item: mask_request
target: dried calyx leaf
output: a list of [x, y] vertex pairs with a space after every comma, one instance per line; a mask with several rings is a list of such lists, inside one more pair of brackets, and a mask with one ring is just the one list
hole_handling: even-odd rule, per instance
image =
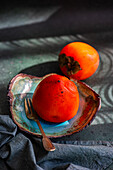
[[61, 67], [66, 66], [67, 70], [67, 74], [70, 75], [75, 74], [80, 70], [82, 70], [79, 63], [77, 62], [79, 61], [75, 61], [73, 57], [69, 56], [67, 56], [63, 53], [64, 54], [59, 55], [59, 63]]

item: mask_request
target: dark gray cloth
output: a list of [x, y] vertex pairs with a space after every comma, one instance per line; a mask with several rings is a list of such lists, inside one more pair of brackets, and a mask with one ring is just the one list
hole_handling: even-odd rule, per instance
[[41, 139], [38, 138], [30, 135], [19, 130], [13, 121], [9, 116], [5, 115], [0, 115], [0, 169], [3, 170], [39, 170], [46, 169], [44, 170], [59, 169], [65, 169], [69, 170], [76, 169], [74, 170], [91, 169], [104, 169], [110, 166], [113, 162], [113, 150], [112, 143], [108, 142], [93, 142], [95, 141], [79, 142], [75, 141], [64, 143], [60, 141], [62, 143], [54, 143], [56, 150], [53, 152], [48, 152], [44, 150], [42, 144]]

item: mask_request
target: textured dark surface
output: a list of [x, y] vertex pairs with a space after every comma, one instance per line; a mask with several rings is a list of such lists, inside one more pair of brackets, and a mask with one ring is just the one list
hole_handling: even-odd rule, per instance
[[[79, 24], [81, 31], [79, 31], [79, 27], [74, 32], [74, 29], [69, 27], [64, 27], [59, 31], [59, 24], [54, 21], [54, 30], [48, 29], [44, 25], [43, 29], [47, 31], [38, 34], [38, 27], [34, 29], [31, 24], [31, 22], [35, 23], [44, 20], [46, 17], [59, 11], [61, 8], [58, 3], [58, 6], [52, 6], [49, 10], [45, 5], [45, 8], [25, 7], [18, 6], [10, 8], [2, 9], [0, 13], [0, 35], [1, 39], [0, 46], [0, 113], [1, 117], [0, 122], [0, 139], [1, 143], [0, 148], [0, 164], [3, 170], [8, 169], [16, 169], [16, 165], [20, 165], [18, 169], [20, 170], [22, 164], [24, 169], [35, 169], [39, 166], [45, 169], [44, 167], [52, 168], [53, 164], [60, 167], [62, 165], [66, 164], [66, 168], [68, 163], [73, 163], [73, 164], [89, 168], [100, 169], [107, 167], [112, 163], [113, 157], [112, 158], [113, 152], [112, 144], [113, 138], [113, 69], [113, 24], [112, 20], [113, 14], [112, 5], [108, 6], [105, 6], [99, 10], [99, 6], [97, 5], [97, 17], [95, 12], [94, 14], [97, 18], [101, 18], [101, 15], [99, 16], [98, 12], [103, 12], [105, 17], [109, 21], [99, 19], [96, 26], [93, 19], [88, 22], [88, 17], [88, 15], [82, 15], [88, 23], [87, 28], [84, 21], [84, 25]], [[17, 74], [21, 72], [34, 75], [41, 76], [53, 72], [60, 73], [59, 67], [57, 61], [60, 50], [68, 43], [73, 41], [83, 41], [90, 44], [96, 48], [100, 55], [100, 65], [96, 73], [91, 77], [84, 81], [89, 85], [100, 95], [102, 102], [101, 108], [92, 124], [88, 128], [81, 132], [70, 136], [57, 139], [54, 139], [53, 142], [62, 144], [63, 145], [56, 144], [57, 149], [56, 152], [46, 154], [41, 146], [40, 140], [32, 137], [18, 130], [15, 124], [9, 119], [8, 115], [10, 115], [8, 102], [7, 99], [7, 87], [10, 80]], [[29, 27], [25, 25], [27, 24], [35, 31], [25, 32]], [[92, 155], [92, 165], [90, 164], [88, 155]], [[18, 30], [14, 30], [16, 25], [19, 26]], [[96, 154], [98, 159], [95, 160], [93, 156]], [[22, 32], [20, 26], [25, 26]], [[66, 15], [70, 15], [68, 9]], [[39, 148], [41, 154], [38, 156]], [[70, 160], [67, 159], [70, 153]], [[16, 162], [13, 168], [13, 161]], [[71, 157], [75, 157], [75, 162]], [[76, 167], [76, 169], [81, 169], [81, 167]], [[15, 154], [19, 156], [16, 159]], [[8, 148], [12, 148], [9, 152]], [[79, 10], [86, 9], [85, 7]], [[11, 29], [12, 34], [9, 33]], [[12, 32], [12, 26], [14, 29]], [[3, 40], [7, 40], [4, 43]], [[72, 150], [74, 154], [71, 154]], [[29, 154], [29, 157], [25, 157]], [[92, 10], [90, 11], [92, 15]], [[35, 33], [37, 34], [35, 38]], [[76, 145], [81, 145], [81, 147]], [[23, 159], [18, 160], [23, 157]], [[109, 17], [107, 17], [109, 13]]]
[[[1, 74], [0, 79], [1, 86], [0, 87], [1, 94], [0, 103], [0, 114], [10, 114], [9, 111], [6, 95], [7, 93], [7, 87], [9, 82], [14, 76], [20, 72], [39, 76], [43, 76], [46, 74], [53, 72], [60, 73], [60, 70], [57, 62], [59, 53], [62, 47], [66, 44], [73, 41], [80, 40], [87, 42], [96, 47], [99, 52], [100, 56], [100, 64], [99, 68], [95, 74], [91, 77], [84, 81], [89, 85], [98, 93], [99, 93], [102, 100], [102, 106], [94, 121], [90, 127], [79, 134], [75, 136], [72, 135], [68, 140], [77, 138], [78, 139], [85, 140], [89, 139], [94, 140], [106, 140], [111, 141], [113, 138], [113, 134], [111, 133], [112, 129], [113, 115], [112, 117], [113, 103], [113, 86], [112, 88], [113, 80], [112, 76], [113, 70], [112, 64], [113, 62], [113, 55], [112, 42], [113, 41], [109, 42], [110, 39], [107, 40], [108, 34], [105, 33], [101, 34], [82, 35], [70, 36], [64, 36], [56, 37], [52, 38], [52, 37], [36, 39], [24, 40], [9, 42], [0, 43], [0, 51], [1, 57], [0, 70]], [[109, 36], [112, 37], [112, 31]]]
[[24, 5], [20, 4], [17, 6], [10, 4], [4, 8], [1, 12], [0, 21], [0, 41], [14, 40], [45, 37], [54, 36], [75, 34], [78, 33], [90, 33], [95, 32], [108, 31], [113, 30], [113, 5], [109, 3], [94, 3], [87, 0], [86, 2], [80, 1], [74, 2], [74, 0], [71, 3], [71, 1], [67, 3], [49, 3], [52, 5], [46, 6], [47, 2], [46, 1], [45, 5], [34, 4], [37, 3], [31, 4], [27, 3], [29, 4]]

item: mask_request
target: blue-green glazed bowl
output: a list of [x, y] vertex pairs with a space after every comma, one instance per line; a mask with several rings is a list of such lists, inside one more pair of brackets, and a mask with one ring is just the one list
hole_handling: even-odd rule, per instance
[[[98, 94], [87, 85], [83, 82], [77, 81], [72, 80], [77, 86], [79, 92], [79, 96], [80, 102], [78, 111], [76, 115], [71, 119], [62, 123], [53, 123], [42, 120], [44, 119], [39, 118], [41, 124], [43, 128], [43, 129], [48, 137], [55, 138], [70, 135], [79, 132], [85, 128], [91, 123], [95, 116], [101, 105], [101, 100]], [[25, 98], [32, 98], [34, 92], [37, 86], [45, 77], [37, 77], [21, 73], [17, 75], [10, 81], [9, 86], [8, 93], [10, 105], [10, 109], [12, 116], [12, 118], [16, 124], [17, 124], [20, 129], [29, 133], [36, 136], [41, 137], [41, 134], [39, 128], [37, 124], [34, 120], [29, 120], [26, 116], [25, 110], [24, 103]]]

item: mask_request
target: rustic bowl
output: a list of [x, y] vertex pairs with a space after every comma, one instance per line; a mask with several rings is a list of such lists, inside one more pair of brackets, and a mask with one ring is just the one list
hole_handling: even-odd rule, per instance
[[[77, 86], [78, 87], [80, 102], [78, 111], [76, 115], [71, 119], [62, 123], [53, 123], [42, 120], [44, 119], [39, 118], [39, 119], [44, 130], [47, 136], [53, 138], [60, 137], [73, 134], [79, 132], [85, 128], [89, 125], [90, 125], [94, 118], [101, 105], [101, 100], [98, 94], [87, 85], [84, 83], [80, 81], [72, 80]], [[30, 120], [26, 117], [24, 105], [24, 99], [27, 98], [32, 98], [35, 89], [40, 82], [44, 77], [38, 77], [21, 73], [17, 75], [10, 81], [8, 91], [8, 93], [10, 105], [10, 109], [12, 116], [12, 118], [17, 125], [22, 130], [37, 136], [41, 138], [41, 134], [38, 126], [35, 121], [31, 120]]]

